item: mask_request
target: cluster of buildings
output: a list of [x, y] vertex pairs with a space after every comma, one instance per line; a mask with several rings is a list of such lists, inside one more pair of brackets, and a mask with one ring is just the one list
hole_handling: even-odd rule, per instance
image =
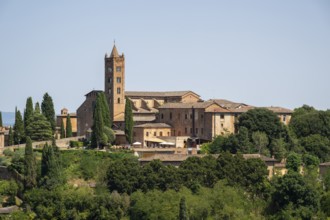
[[[199, 95], [192, 91], [126, 91], [125, 84], [125, 58], [124, 54], [119, 54], [115, 44], [110, 55], [106, 54], [104, 60], [104, 90], [93, 90], [86, 94], [86, 99], [77, 110], [74, 118], [70, 113], [70, 117], [77, 120], [77, 136], [84, 135], [90, 132], [93, 121], [92, 116], [97, 94], [101, 92], [105, 93], [108, 101], [116, 135], [116, 145], [125, 144], [125, 139], [123, 139], [125, 99], [130, 100], [133, 111], [134, 126], [133, 139], [137, 146], [142, 147], [184, 147], [191, 136], [200, 142], [210, 141], [217, 136], [236, 132], [235, 127], [235, 123], [239, 115], [255, 107], [244, 103], [233, 102], [223, 99], [212, 99], [204, 101]], [[265, 107], [276, 113], [280, 119], [284, 124], [288, 124], [291, 117], [292, 111], [288, 109], [280, 107]]]

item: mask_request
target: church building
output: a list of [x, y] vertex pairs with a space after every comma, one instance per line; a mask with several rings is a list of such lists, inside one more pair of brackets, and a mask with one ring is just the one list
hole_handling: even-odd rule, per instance
[[[98, 90], [91, 91], [85, 95], [86, 99], [77, 110], [77, 132], [79, 136], [87, 134], [87, 131], [91, 131], [93, 121], [92, 117], [97, 95], [100, 92], [104, 92], [107, 98], [113, 123], [113, 130], [124, 130], [124, 115], [126, 98], [130, 101], [132, 105], [134, 125], [134, 142], [141, 142], [142, 147], [151, 145], [154, 146], [153, 142], [164, 143], [171, 143], [165, 140], [175, 140], [193, 137], [206, 141], [210, 141], [218, 135], [224, 135], [230, 133], [235, 133], [235, 123], [239, 115], [255, 107], [247, 104], [234, 102], [222, 99], [215, 99], [203, 101], [200, 96], [192, 91], [167, 91], [163, 92], [147, 91], [126, 91], [125, 84], [125, 58], [124, 54], [119, 54], [115, 44], [110, 55], [106, 54], [104, 58], [104, 91]], [[290, 120], [292, 112], [291, 110], [279, 107], [265, 107], [277, 114], [283, 123], [288, 124]]]

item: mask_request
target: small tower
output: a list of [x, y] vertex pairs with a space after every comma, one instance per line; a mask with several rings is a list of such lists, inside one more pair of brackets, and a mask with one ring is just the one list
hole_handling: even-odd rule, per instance
[[115, 44], [110, 55], [111, 56], [105, 55], [105, 92], [109, 105], [111, 117], [114, 121], [121, 121], [124, 119], [125, 101], [125, 59], [124, 54], [119, 55]]

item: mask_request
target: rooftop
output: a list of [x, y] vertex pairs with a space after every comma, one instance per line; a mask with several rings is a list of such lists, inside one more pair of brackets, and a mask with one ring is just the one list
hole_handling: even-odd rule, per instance
[[126, 91], [126, 96], [131, 97], [178, 97], [183, 96], [189, 93], [192, 93], [198, 96], [199, 98], [199, 95], [191, 91], [166, 91], [162, 92], [146, 91]]

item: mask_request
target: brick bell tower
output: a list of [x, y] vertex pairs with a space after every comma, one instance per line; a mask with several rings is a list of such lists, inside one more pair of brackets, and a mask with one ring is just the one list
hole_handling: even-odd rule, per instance
[[119, 55], [115, 44], [110, 55], [111, 56], [105, 55], [105, 92], [109, 105], [111, 117], [113, 120], [113, 122], [120, 121], [124, 121], [125, 99], [125, 59], [124, 54]]

